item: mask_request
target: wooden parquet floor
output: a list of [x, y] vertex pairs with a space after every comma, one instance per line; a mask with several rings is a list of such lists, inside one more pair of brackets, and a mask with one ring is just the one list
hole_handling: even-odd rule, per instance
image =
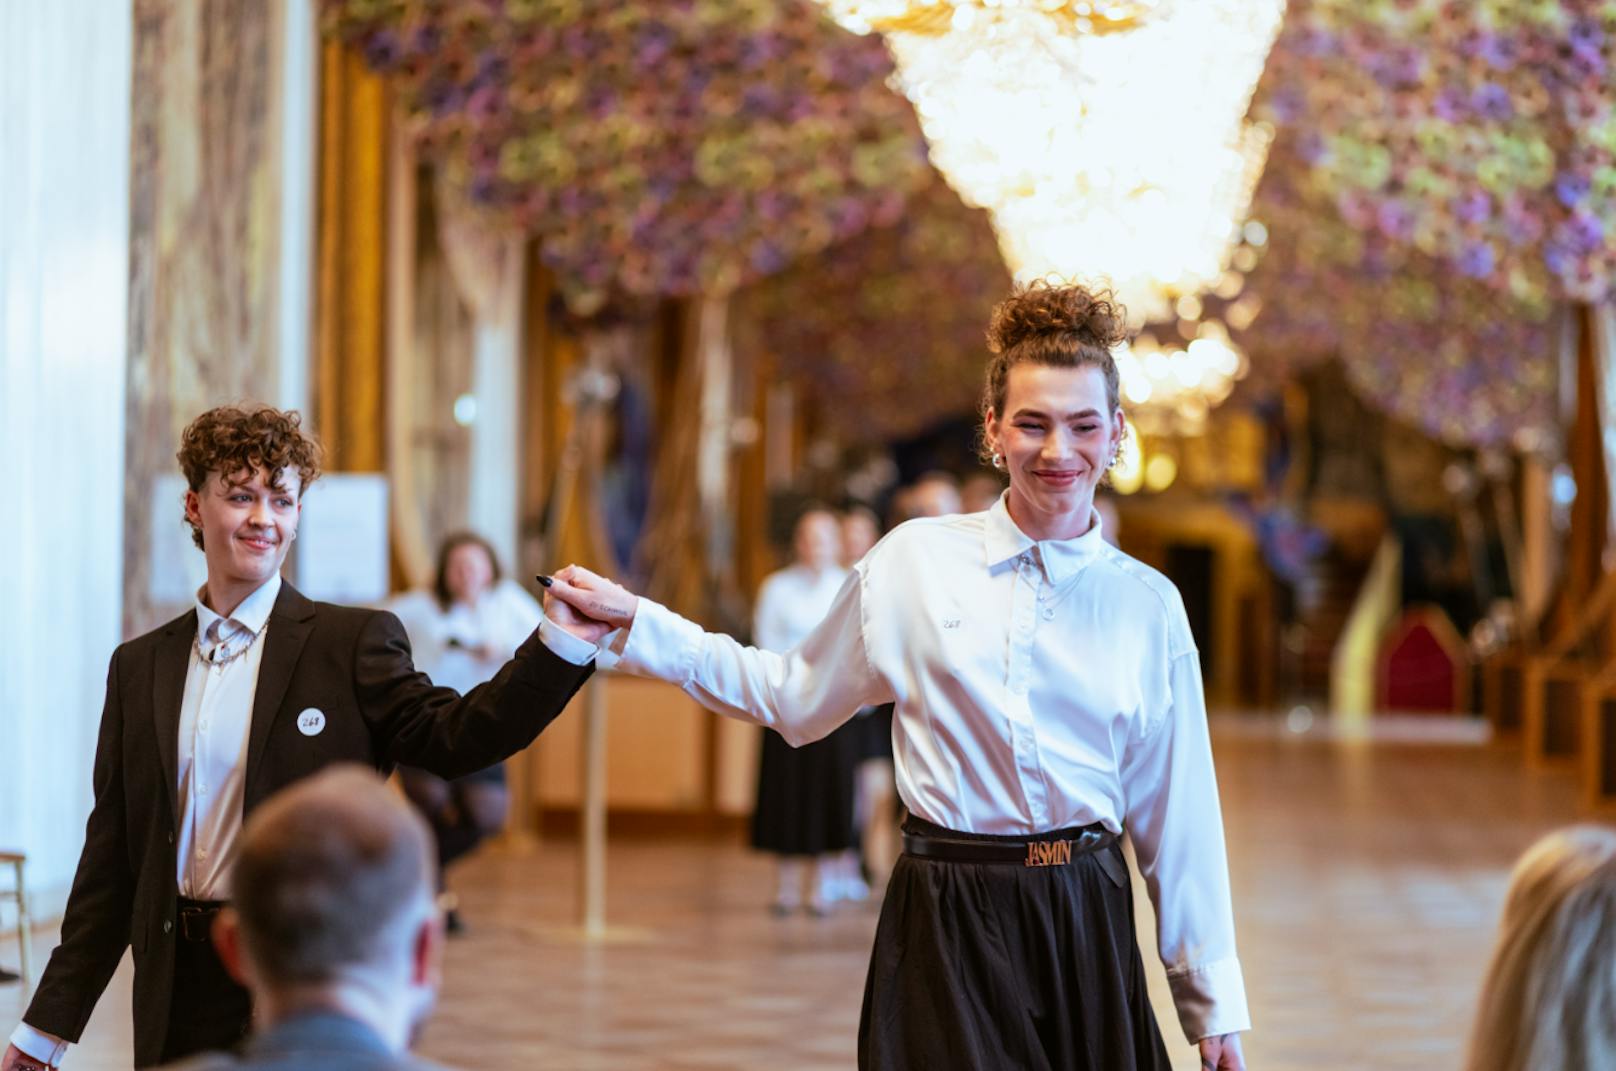
[[[1267, 719], [1219, 719], [1216, 736], [1242, 953], [1256, 1026], [1245, 1042], [1252, 1071], [1355, 1067], [1387, 1071], [1456, 1068], [1512, 860], [1537, 835], [1576, 818], [1573, 785], [1561, 777], [1528, 775], [1514, 752], [1447, 739], [1333, 740], [1325, 732], [1294, 736]], [[604, 943], [586, 944], [569, 933], [576, 870], [573, 845], [550, 841], [530, 856], [485, 851], [455, 875], [471, 932], [451, 944], [444, 999], [421, 1047], [427, 1056], [467, 1068], [573, 1071], [740, 1071], [825, 1071], [852, 1068], [864, 971], [875, 923], [875, 906], [847, 908], [827, 918], [773, 919], [764, 908], [773, 889], [769, 861], [732, 843], [624, 841], [612, 848], [610, 918], [618, 927]], [[69, 1064], [70, 1070], [127, 1067], [129, 968], [126, 962]], [[1145, 934], [1146, 958], [1176, 1069], [1197, 1066], [1166, 1001], [1164, 979]], [[0, 986], [0, 1022], [7, 1031], [21, 1010], [17, 986]], [[15, 962], [11, 947], [0, 941], [0, 962]]]

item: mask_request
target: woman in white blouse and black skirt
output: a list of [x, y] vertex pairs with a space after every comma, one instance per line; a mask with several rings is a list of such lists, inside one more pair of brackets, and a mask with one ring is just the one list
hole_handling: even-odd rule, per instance
[[993, 311], [983, 428], [985, 449], [1010, 478], [1006, 495], [986, 512], [907, 522], [885, 537], [849, 575], [825, 621], [787, 655], [742, 647], [577, 566], [560, 571], [550, 592], [575, 610], [562, 624], [618, 653], [620, 669], [671, 681], [717, 712], [767, 725], [795, 744], [824, 737], [864, 705], [895, 702], [895, 765], [900, 794], [909, 811], [903, 854], [888, 885], [867, 981], [859, 1041], [860, 1068], [899, 1071], [917, 1068], [1167, 1069], [1169, 1060], [1147, 998], [1120, 835], [1127, 830], [1157, 912], [1161, 952], [1183, 1029], [1207, 1069], [1243, 1069], [1238, 1034], [1250, 1025], [1233, 925], [1222, 825], [1196, 649], [1178, 592], [1163, 576], [1105, 543], [1093, 506], [1094, 490], [1116, 457], [1124, 432], [1112, 348], [1125, 337], [1121, 313], [1108, 294], [1036, 283], [1018, 291]]

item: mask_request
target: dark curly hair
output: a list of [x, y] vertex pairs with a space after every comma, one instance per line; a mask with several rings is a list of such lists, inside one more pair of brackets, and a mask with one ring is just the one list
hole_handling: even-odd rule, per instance
[[1111, 291], [1037, 280], [1015, 288], [1009, 297], [994, 308], [987, 333], [988, 348], [993, 357], [989, 360], [981, 409], [984, 417], [990, 410], [1002, 417], [1009, 371], [1015, 364], [1030, 362], [1053, 367], [1098, 367], [1104, 376], [1109, 407], [1114, 411], [1119, 407], [1119, 373], [1110, 349], [1127, 338], [1125, 312]]
[[[216, 472], [227, 478], [263, 469], [268, 472], [270, 486], [280, 490], [285, 469], [295, 466], [301, 479], [300, 495], [320, 477], [322, 452], [318, 443], [301, 430], [301, 415], [296, 411], [281, 411], [268, 405], [240, 405], [217, 406], [198, 416], [183, 431], [177, 458], [192, 492], [201, 492], [210, 474]], [[196, 547], [204, 547], [201, 528], [187, 517]]]

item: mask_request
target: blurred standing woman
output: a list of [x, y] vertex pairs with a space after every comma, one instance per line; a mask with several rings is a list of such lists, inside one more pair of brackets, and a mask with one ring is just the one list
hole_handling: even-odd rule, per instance
[[[495, 549], [482, 537], [469, 531], [449, 535], [440, 546], [432, 591], [407, 593], [390, 605], [405, 627], [418, 666], [437, 684], [465, 693], [491, 678], [544, 617], [541, 605], [515, 582], [503, 577]], [[455, 898], [446, 892], [445, 871], [505, 825], [509, 799], [503, 763], [450, 781], [416, 767], [400, 766], [400, 776], [406, 795], [426, 817], [434, 833], [438, 852], [439, 883], [449, 932], [458, 933], [463, 926]]]
[[[783, 916], [806, 904], [811, 913], [822, 914], [846, 892], [843, 856], [852, 846], [855, 823], [854, 786], [859, 740], [851, 724], [796, 748], [777, 733], [765, 732], [761, 748], [757, 797], [752, 829], [752, 846], [778, 856], [778, 885], [772, 909]], [[794, 564], [767, 577], [760, 589], [754, 612], [754, 639], [761, 649], [788, 652], [815, 628], [829, 610], [848, 573], [841, 563], [842, 543], [838, 517], [823, 508], [809, 508], [796, 522], [793, 539]]]
[[720, 713], [769, 725], [796, 743], [823, 737], [862, 705], [895, 701], [895, 762], [899, 793], [909, 811], [902, 855], [889, 882], [867, 980], [858, 1048], [862, 1068], [1166, 1069], [1170, 1063], [1147, 998], [1120, 835], [1129, 833], [1158, 918], [1158, 941], [1182, 1027], [1205, 1068], [1243, 1069], [1238, 1034], [1250, 1026], [1235, 938], [1221, 818], [1196, 648], [1178, 592], [1163, 576], [1105, 543], [1093, 505], [1094, 490], [1117, 455], [1125, 431], [1112, 348], [1124, 338], [1123, 316], [1108, 294], [1034, 283], [994, 309], [982, 426], [984, 448], [1009, 479], [1007, 495], [985, 512], [909, 521], [887, 536], [853, 570], [825, 620], [786, 656], [744, 648], [580, 568], [563, 569], [553, 591], [578, 612], [560, 624], [621, 654], [620, 668], [672, 681]]

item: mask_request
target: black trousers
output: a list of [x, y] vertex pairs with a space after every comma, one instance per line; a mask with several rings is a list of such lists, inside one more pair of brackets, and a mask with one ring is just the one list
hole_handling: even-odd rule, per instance
[[[1098, 853], [1110, 851], [1121, 864], [1121, 844], [1113, 844], [1061, 866], [1030, 867], [1013, 863], [956, 862], [901, 855], [889, 883], [870, 964], [859, 1032], [859, 1067], [865, 1071], [988, 1069], [995, 1071], [1168, 1071], [1169, 1060], [1151, 1007], [1135, 935], [1133, 905], [1126, 867], [1102, 866]], [[986, 837], [944, 830], [911, 816], [905, 823], [906, 832], [957, 839], [1014, 840], [1075, 838], [1080, 831], [1058, 831], [1029, 838]]]
[[162, 1062], [166, 1063], [199, 1053], [234, 1049], [250, 1031], [252, 1011], [250, 994], [228, 974], [210, 941], [192, 941], [182, 935], [176, 942], [174, 985]]

